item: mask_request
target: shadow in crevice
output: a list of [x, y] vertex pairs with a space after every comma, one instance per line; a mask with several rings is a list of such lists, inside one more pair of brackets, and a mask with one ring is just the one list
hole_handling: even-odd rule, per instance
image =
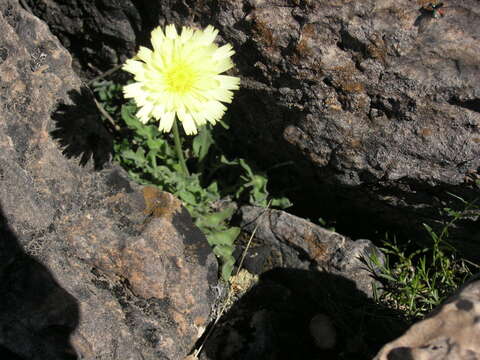
[[[401, 335], [408, 325], [400, 319], [400, 315], [393, 310], [384, 308], [375, 303], [358, 290], [352, 281], [340, 276], [322, 272], [283, 268], [276, 268], [261, 275], [259, 282], [222, 317], [206, 344], [201, 360], [247, 360], [260, 359], [264, 360], [311, 359], [371, 359], [384, 344]], [[326, 315], [333, 324], [336, 334], [336, 345], [332, 348], [323, 350], [316, 345], [309, 329], [311, 319], [318, 314]]]
[[79, 323], [79, 306], [76, 300], [56, 282], [54, 278], [46, 268], [32, 257], [24, 253], [1, 208], [0, 209], [0, 355], [4, 359], [14, 360], [18, 359], [31, 360], [59, 360], [77, 359], [77, 356], [68, 338]]
[[214, 134], [224, 153], [231, 158], [236, 158], [240, 157], [246, 159], [248, 164], [268, 175], [268, 192], [275, 197], [286, 196], [292, 200], [296, 200], [300, 193], [305, 193], [305, 185], [317, 183], [313, 166], [299, 148], [286, 140], [290, 129], [297, 125], [305, 115], [297, 110], [289, 109], [279, 104], [273, 99], [274, 95], [264, 90], [243, 88], [238, 91], [223, 120], [229, 125], [229, 129], [224, 129], [220, 126], [214, 127]]
[[103, 123], [99, 112], [94, 101], [93, 95], [88, 88], [82, 87], [81, 91], [71, 90], [68, 94], [71, 100], [72, 104], [60, 103], [52, 116], [55, 124], [55, 128], [51, 133], [52, 137], [59, 142], [63, 153], [68, 158], [80, 158], [80, 165], [85, 166], [92, 158], [95, 169], [99, 170], [103, 168], [105, 164], [109, 162], [113, 153], [113, 140]]

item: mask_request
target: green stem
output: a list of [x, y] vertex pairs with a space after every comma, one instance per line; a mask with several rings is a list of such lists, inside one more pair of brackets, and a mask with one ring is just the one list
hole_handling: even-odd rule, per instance
[[183, 153], [182, 147], [180, 139], [178, 126], [177, 119], [175, 119], [173, 125], [173, 130], [175, 149], [177, 156], [179, 160], [182, 171], [185, 176], [189, 176], [189, 172], [187, 167]]

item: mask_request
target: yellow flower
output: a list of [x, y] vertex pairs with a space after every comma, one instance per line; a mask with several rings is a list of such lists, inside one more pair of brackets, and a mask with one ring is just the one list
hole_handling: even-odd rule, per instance
[[135, 82], [124, 87], [124, 96], [135, 100], [139, 108], [137, 116], [144, 124], [152, 118], [159, 120], [159, 129], [165, 132], [170, 132], [176, 116], [182, 124], [186, 134], [197, 134], [197, 128], [209, 122], [214, 124], [221, 119], [227, 107], [221, 103], [231, 103], [233, 95], [232, 90], [239, 90], [240, 79], [232, 76], [219, 75], [234, 66], [231, 57], [234, 53], [230, 44], [219, 47], [214, 41], [219, 31], [208, 25], [204, 30], [196, 30], [184, 26], [179, 36], [174, 25], [168, 25], [164, 32], [159, 26], [151, 32], [151, 40], [153, 47], [153, 51], [145, 47], [140, 47], [138, 54], [133, 59], [127, 60], [123, 68], [134, 75]]

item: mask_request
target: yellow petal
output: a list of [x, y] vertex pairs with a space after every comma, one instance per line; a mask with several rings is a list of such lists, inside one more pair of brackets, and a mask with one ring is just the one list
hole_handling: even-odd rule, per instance
[[197, 133], [197, 129], [194, 121], [191, 114], [187, 113], [183, 109], [179, 109], [177, 112], [178, 117], [181, 122], [185, 132], [188, 135], [192, 135]]
[[136, 115], [142, 123], [146, 124], [149, 120], [151, 116], [150, 114], [153, 107], [153, 105], [148, 103], [147, 103], [139, 109], [139, 110], [136, 114]]
[[161, 118], [160, 121], [159, 126], [159, 130], [165, 132], [170, 132], [171, 128], [172, 128], [173, 122], [175, 118], [175, 113], [173, 112], [165, 112]]
[[217, 75], [213, 78], [218, 81], [220, 82], [220, 87], [224, 89], [233, 90], [238, 90], [239, 88], [240, 82], [240, 78], [231, 76], [223, 75]]
[[137, 96], [142, 92], [142, 88], [143, 84], [141, 83], [133, 83], [123, 87], [123, 89], [124, 97], [129, 98], [134, 98]]
[[178, 36], [175, 26], [172, 24], [166, 26], [165, 34], [167, 38], [172, 39], [176, 39]]
[[182, 43], [188, 43], [188, 42], [191, 38], [192, 37], [194, 32], [192, 31], [194, 30], [189, 27], [183, 27], [181, 34], [180, 39]]
[[146, 63], [149, 63], [151, 60], [153, 53], [153, 51], [145, 47], [141, 46], [139, 49], [139, 51], [136, 56]]
[[151, 42], [154, 49], [154, 51], [159, 51], [165, 38], [165, 35], [161, 27], [156, 27], [151, 33]]
[[213, 55], [213, 59], [216, 60], [221, 60], [227, 58], [229, 58], [236, 53], [233, 51], [233, 47], [229, 44], [227, 44], [217, 49]]
[[140, 73], [144, 71], [144, 63], [134, 60], [130, 59], [125, 62], [125, 63], [122, 67], [122, 69], [135, 75]]

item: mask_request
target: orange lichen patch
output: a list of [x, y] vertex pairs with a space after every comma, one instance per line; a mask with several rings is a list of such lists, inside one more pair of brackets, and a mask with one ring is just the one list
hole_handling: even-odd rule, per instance
[[[353, 65], [349, 64], [345, 66], [336, 66], [329, 69], [328, 72], [330, 73], [331, 81], [333, 85], [337, 90], [341, 90], [345, 96], [349, 96], [350, 101], [351, 100], [349, 94], [361, 94], [365, 93], [365, 85], [354, 76], [359, 73], [358, 72]], [[359, 105], [365, 106], [368, 104], [364, 102], [364, 103]], [[345, 101], [341, 99], [337, 99], [342, 103]]]
[[309, 24], [305, 24], [302, 29], [302, 33], [301, 33], [303, 37], [312, 38], [316, 35], [317, 30], [315, 24], [311, 24], [311, 23]]
[[422, 7], [426, 6], [430, 4], [436, 5], [441, 1], [429, 0], [417, 0], [417, 4]]
[[360, 139], [356, 138], [351, 138], [349, 141], [351, 147], [353, 148], [357, 148], [361, 147], [362, 143], [362, 141]]
[[181, 202], [171, 194], [164, 192], [153, 186], [145, 186], [143, 189], [143, 195], [145, 203], [145, 207], [144, 214], [148, 216], [152, 216], [158, 218], [165, 217], [169, 220], [171, 220], [172, 215], [181, 209]]
[[334, 103], [336, 104], [331, 104], [327, 107], [329, 107], [329, 109], [336, 111], [340, 111], [342, 110], [342, 106], [340, 104]]
[[426, 137], [431, 136], [433, 132], [432, 129], [428, 128], [424, 128], [420, 130], [420, 134], [424, 137]]
[[326, 246], [323, 244], [318, 242], [318, 237], [311, 231], [309, 231], [304, 234], [304, 238], [303, 239], [304, 241], [307, 245], [309, 252], [309, 253], [316, 262], [321, 263], [325, 262], [328, 260], [326, 256], [327, 251], [326, 250]]
[[301, 39], [298, 43], [295, 49], [296, 52], [302, 56], [308, 56], [312, 55], [312, 50], [310, 46], [308, 44], [308, 39], [302, 38]]
[[472, 141], [478, 144], [479, 142], [480, 144], [480, 138], [473, 138]]
[[314, 24], [306, 24], [302, 29], [300, 35], [299, 41], [295, 49], [298, 54], [302, 56], [308, 56], [312, 55], [312, 50], [310, 46], [308, 44], [315, 36], [316, 32], [316, 28]]
[[359, 82], [344, 82], [340, 84], [343, 90], [347, 92], [364, 92], [365, 88], [363, 84]]
[[254, 19], [254, 26], [253, 28], [258, 38], [268, 47], [273, 47], [275, 43], [275, 42], [272, 30], [264, 23], [256, 17]]
[[359, 73], [353, 64], [349, 63], [344, 66], [338, 66], [331, 68], [335, 73], [336, 77], [334, 80], [344, 91], [349, 92], [362, 92], [366, 89], [363, 84], [355, 80], [354, 76]]
[[387, 52], [387, 48], [383, 39], [381, 35], [379, 34], [374, 33], [371, 37], [370, 39], [371, 43], [367, 47], [367, 51], [370, 57], [374, 59], [376, 59], [384, 63], [386, 62]]
[[186, 334], [190, 331], [192, 330], [192, 325], [187, 322], [185, 317], [181, 312], [173, 311], [172, 313], [172, 317], [175, 322], [176, 322], [177, 326], [177, 328], [180, 334]]
[[124, 193], [117, 193], [113, 195], [106, 198], [104, 199], [105, 203], [110, 204], [121, 202], [122, 200], [126, 198], [126, 194]]
[[205, 326], [208, 319], [206, 317], [202, 316], [196, 316], [193, 320], [195, 325], [198, 327], [203, 326]]
[[344, 74], [345, 77], [351, 77], [354, 73], [358, 72], [355, 67], [353, 63], [349, 62], [344, 65], [342, 64], [343, 65], [334, 66], [328, 69], [336, 73], [340, 74]]

